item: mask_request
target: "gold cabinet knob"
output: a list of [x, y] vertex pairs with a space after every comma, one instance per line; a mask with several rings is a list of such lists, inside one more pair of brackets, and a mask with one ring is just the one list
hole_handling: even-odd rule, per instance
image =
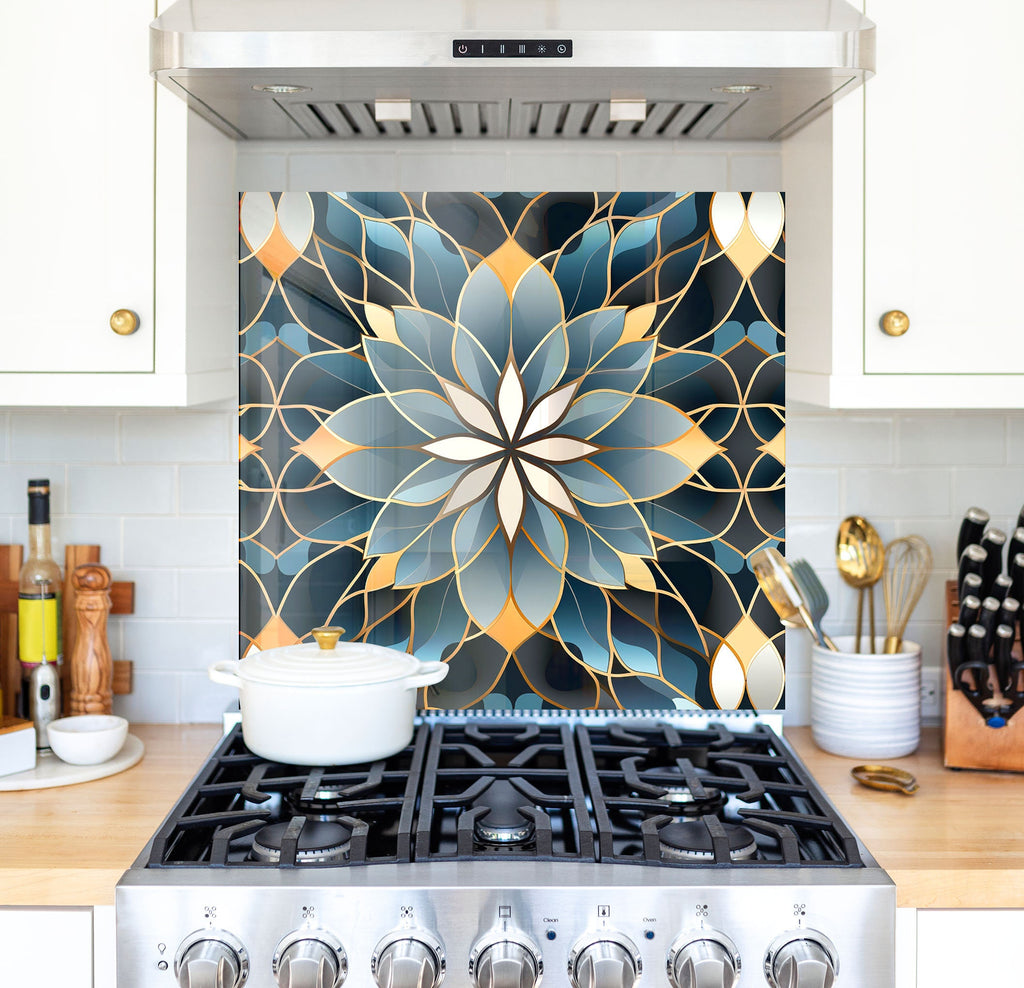
[[137, 314], [131, 310], [127, 309], [118, 309], [110, 317], [110, 327], [116, 334], [124, 336], [133, 334], [139, 327], [139, 318]]
[[910, 324], [909, 316], [905, 312], [898, 310], [891, 310], [883, 314], [881, 321], [881, 328], [888, 335], [895, 337], [901, 336], [908, 331]]
[[340, 627], [333, 626], [317, 627], [312, 630], [312, 634], [320, 649], [329, 651], [334, 649], [344, 629]]

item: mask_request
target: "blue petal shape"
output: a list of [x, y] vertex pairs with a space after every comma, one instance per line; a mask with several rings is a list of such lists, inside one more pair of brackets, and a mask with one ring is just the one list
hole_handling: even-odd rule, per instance
[[680, 543], [699, 542], [709, 540], [714, 534], [706, 528], [658, 503], [654, 502], [645, 506], [645, 511], [649, 512], [650, 519], [649, 524], [651, 530], [671, 542]]
[[380, 448], [411, 447], [427, 441], [427, 433], [413, 424], [398, 411], [386, 394], [372, 394], [345, 405], [329, 417], [324, 424], [329, 431], [343, 440], [356, 446]]
[[620, 608], [615, 608], [612, 613], [612, 640], [619, 658], [627, 667], [635, 672], [658, 676], [660, 671], [658, 667], [659, 637], [652, 628], [638, 620], [631, 614]]
[[637, 508], [631, 503], [603, 506], [598, 506], [578, 503], [581, 516], [588, 526], [592, 529], [615, 549], [626, 554], [650, 557], [655, 556], [655, 548], [642, 516]]
[[363, 265], [358, 258], [323, 244], [322, 251], [323, 260], [333, 288], [337, 291], [350, 298], [361, 300], [365, 299], [365, 273]]
[[445, 656], [445, 650], [461, 640], [470, 621], [461, 603], [455, 574], [449, 577], [441, 579], [420, 588], [416, 593], [413, 605], [413, 632], [412, 651], [423, 661], [441, 661]]
[[494, 534], [498, 527], [498, 522], [495, 510], [493, 497], [486, 497], [467, 508], [459, 518], [453, 541], [453, 546], [457, 564], [461, 567], [466, 566]]
[[528, 269], [515, 287], [511, 311], [512, 347], [517, 366], [521, 368], [540, 343], [546, 338], [552, 329], [563, 324], [564, 320], [561, 297], [556, 284], [543, 264], [536, 263]]
[[335, 379], [342, 381], [366, 393], [378, 392], [378, 386], [367, 361], [350, 352], [336, 351], [327, 351], [309, 356], [305, 362], [313, 365]]
[[472, 619], [483, 630], [491, 625], [504, 608], [510, 593], [510, 560], [505, 540], [496, 533], [469, 564], [458, 572], [459, 587], [464, 606]]
[[283, 343], [293, 350], [301, 354], [308, 354], [310, 350], [310, 339], [308, 331], [304, 327], [292, 322], [282, 324], [278, 332], [278, 336]]
[[567, 365], [568, 345], [564, 326], [560, 324], [538, 345], [521, 368], [521, 376], [526, 394], [526, 403], [530, 405], [552, 389], [561, 379]]
[[407, 391], [390, 394], [391, 401], [400, 412], [431, 437], [440, 437], [448, 435], [465, 433], [465, 428], [461, 421], [446, 400], [433, 393], [420, 391]]
[[403, 481], [393, 494], [394, 499], [409, 503], [425, 504], [435, 502], [445, 498], [466, 468], [466, 464], [459, 464], [435, 459], [429, 461]]
[[[464, 285], [459, 302], [457, 320], [460, 326], [468, 331], [499, 367], [503, 367], [510, 352], [511, 312], [509, 299], [504, 286], [494, 269], [482, 262], [474, 270]], [[461, 362], [457, 353], [456, 358], [461, 370]]]
[[549, 560], [551, 564], [560, 568], [564, 566], [567, 550], [567, 541], [565, 531], [556, 513], [545, 505], [540, 503], [533, 497], [527, 498], [522, 525], [522, 533], [535, 544], [538, 550]]
[[241, 555], [244, 563], [259, 575], [266, 575], [275, 571], [277, 562], [273, 554], [257, 543], [248, 540], [240, 543]]
[[581, 377], [610, 351], [620, 339], [623, 331], [626, 312], [625, 307], [614, 307], [584, 313], [567, 324], [566, 331], [569, 344], [568, 375], [575, 377]]
[[698, 376], [712, 364], [717, 363], [716, 357], [710, 354], [696, 351], [679, 351], [663, 357], [654, 362], [648, 378], [648, 388], [653, 393], [694, 376]]
[[540, 628], [546, 623], [561, 592], [563, 581], [562, 571], [552, 566], [527, 539], [517, 538], [513, 549], [511, 582], [512, 592], [519, 610], [535, 627]]
[[309, 562], [310, 541], [299, 540], [279, 556], [277, 563], [278, 570], [284, 575], [293, 576], [300, 572]]
[[339, 486], [360, 496], [378, 501], [386, 500], [397, 486], [414, 471], [430, 459], [429, 454], [416, 450], [398, 448], [386, 449], [369, 448], [353, 451], [329, 466], [324, 472]]
[[694, 428], [693, 421], [675, 406], [645, 395], [637, 395], [624, 411], [604, 429], [593, 435], [593, 443], [607, 447], [641, 449], [653, 446], [663, 446], [673, 442]]
[[590, 392], [576, 399], [557, 429], [561, 433], [584, 439], [588, 439], [608, 426], [634, 399], [633, 394], [623, 394], [603, 390]]
[[496, 399], [497, 386], [500, 375], [499, 371], [483, 346], [466, 331], [461, 329], [456, 334], [454, 348], [454, 356], [459, 378], [466, 387], [493, 406]]
[[432, 525], [403, 552], [397, 563], [394, 583], [396, 587], [411, 587], [432, 582], [451, 572], [454, 568], [454, 561], [451, 551], [451, 540], [457, 517], [453, 515], [439, 520]]
[[571, 518], [563, 518], [569, 541], [569, 551], [566, 563], [566, 571], [588, 582], [603, 586], [620, 588], [625, 586], [625, 574], [621, 561], [614, 551], [583, 525]]
[[342, 510], [333, 517], [312, 529], [307, 535], [311, 542], [344, 543], [368, 533], [380, 507], [372, 501], [359, 501], [353, 507]]
[[636, 392], [643, 384], [649, 374], [657, 343], [655, 339], [647, 339], [616, 346], [579, 384], [579, 394], [598, 389], [631, 393]]
[[622, 284], [638, 275], [652, 263], [658, 254], [657, 234], [659, 219], [653, 217], [629, 223], [619, 231], [612, 250], [611, 279], [614, 284]]
[[611, 663], [611, 649], [608, 630], [609, 622], [609, 605], [606, 595], [598, 588], [570, 577], [566, 579], [561, 600], [552, 620], [559, 638], [589, 667], [599, 672], [607, 672]]
[[567, 321], [582, 312], [598, 308], [606, 302], [608, 287], [608, 263], [612, 233], [609, 221], [602, 221], [587, 228], [568, 243], [559, 254], [552, 273], [561, 293], [565, 308], [565, 316]]
[[615, 478], [635, 501], [648, 500], [673, 490], [686, 482], [694, 473], [686, 464], [673, 456], [656, 450], [640, 449], [612, 449], [593, 455], [591, 459], [595, 466], [605, 471]]
[[697, 226], [697, 214], [695, 196], [689, 195], [684, 198], [680, 199], [662, 215], [659, 230], [662, 254], [667, 254], [683, 246], [695, 231]]
[[771, 355], [779, 352], [779, 331], [772, 325], [764, 321], [753, 321], [746, 332], [750, 341]]
[[367, 219], [363, 222], [367, 233], [363, 248], [365, 259], [372, 268], [400, 286], [409, 285], [411, 271], [411, 261], [409, 245], [398, 229], [390, 223]]
[[590, 504], [622, 504], [630, 498], [628, 492], [608, 474], [600, 470], [589, 460], [552, 465], [552, 469], [561, 478], [575, 498]]
[[380, 192], [342, 192], [336, 194], [365, 217], [388, 219], [410, 217], [410, 205], [400, 193]]
[[434, 313], [401, 306], [394, 308], [396, 332], [403, 345], [430, 368], [437, 376], [453, 383], [458, 377], [453, 359], [452, 346], [456, 331], [454, 324], [447, 321]]
[[367, 556], [385, 554], [404, 550], [414, 542], [434, 521], [438, 512], [435, 506], [409, 505], [392, 502], [385, 505], [379, 513], [369, 534], [365, 552]]
[[324, 222], [328, 231], [337, 239], [338, 243], [345, 245], [358, 245], [362, 239], [362, 221], [360, 216], [346, 203], [334, 197], [328, 197], [326, 213]]
[[469, 267], [454, 241], [441, 235], [437, 229], [428, 223], [416, 221], [412, 227], [412, 249], [414, 265], [413, 293], [420, 306], [451, 318], [455, 318], [460, 292], [469, 275]]
[[722, 541], [718, 540], [712, 543], [716, 563], [725, 573], [734, 574], [742, 572], [747, 567], [747, 561], [744, 556]]
[[713, 352], [719, 356], [732, 348], [747, 335], [743, 324], [735, 320], [730, 320], [716, 330], [713, 339]]
[[363, 348], [372, 371], [384, 391], [391, 393], [415, 389], [431, 391], [439, 395], [443, 392], [435, 374], [410, 352], [403, 347], [386, 340], [364, 337]]

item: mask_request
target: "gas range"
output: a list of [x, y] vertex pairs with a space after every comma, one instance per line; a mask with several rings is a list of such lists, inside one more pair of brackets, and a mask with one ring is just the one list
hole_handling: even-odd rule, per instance
[[228, 732], [117, 889], [118, 985], [205, 988], [360, 988], [437, 988], [439, 984], [526, 988], [539, 984], [577, 988], [630, 988], [638, 982], [682, 988], [732, 988], [741, 974], [743, 985], [827, 988], [839, 973], [850, 988], [886, 988], [894, 984], [895, 889], [781, 737], [757, 717], [740, 715], [598, 716], [538, 713], [534, 716], [467, 714], [423, 718], [406, 750], [374, 764], [304, 768], [267, 762], [246, 749], [238, 726]]

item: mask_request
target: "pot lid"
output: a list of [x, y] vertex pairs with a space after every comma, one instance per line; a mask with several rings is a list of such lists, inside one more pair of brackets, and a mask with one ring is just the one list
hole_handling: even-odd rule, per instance
[[268, 649], [248, 655], [239, 662], [237, 673], [242, 680], [277, 685], [319, 687], [354, 686], [386, 683], [401, 680], [420, 670], [423, 664], [413, 656], [387, 647], [361, 642], [337, 642], [343, 628], [317, 628], [313, 633], [318, 641]]

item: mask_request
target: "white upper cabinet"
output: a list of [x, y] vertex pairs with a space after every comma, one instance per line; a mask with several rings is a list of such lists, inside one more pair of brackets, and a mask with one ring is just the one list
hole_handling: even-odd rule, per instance
[[[0, 314], [0, 405], [182, 405], [230, 397], [234, 394], [237, 334], [234, 274], [237, 230], [232, 143], [198, 119], [191, 119], [181, 101], [159, 96], [148, 74], [148, 27], [155, 7], [140, 0], [61, 0], [44, 4], [21, 4], [0, 38], [0, 63], [15, 90], [0, 109], [5, 145], [0, 161], [4, 198], [0, 255], [6, 291]], [[111, 328], [111, 316], [121, 309], [134, 315], [138, 328], [122, 336]], [[188, 167], [198, 161], [204, 169], [189, 196]]]
[[[832, 111], [782, 146], [787, 197], [787, 315], [789, 398], [834, 407], [1021, 407], [1024, 369], [1024, 350], [1019, 341], [1024, 312], [1014, 295], [1024, 264], [1024, 197], [1015, 191], [1016, 177], [1024, 171], [1024, 109], [1017, 92], [1018, 41], [1024, 30], [1024, 5], [984, 3], [966, 7], [951, 0], [869, 0], [866, 12], [877, 24], [877, 75]], [[905, 312], [910, 326], [902, 336], [887, 335], [880, 326], [888, 312]]]

